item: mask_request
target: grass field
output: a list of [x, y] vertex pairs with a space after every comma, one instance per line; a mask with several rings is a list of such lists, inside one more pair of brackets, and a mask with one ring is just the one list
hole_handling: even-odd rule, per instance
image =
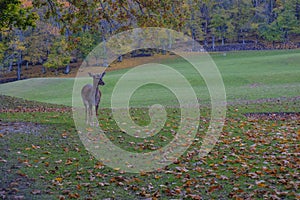
[[[224, 81], [228, 102], [236, 102], [242, 100], [254, 100], [266, 98], [291, 97], [300, 95], [300, 65], [300, 50], [292, 50], [289, 51], [235, 52], [229, 53], [225, 56], [222, 54], [213, 54], [212, 57], [218, 67]], [[74, 79], [70, 78], [48, 78], [46, 79], [31, 79], [0, 85], [0, 93], [5, 95], [14, 96], [37, 101], [72, 106], [72, 96]], [[172, 67], [185, 76], [192, 86], [199, 99], [204, 102], [210, 102], [210, 97], [206, 85], [203, 80], [187, 62], [180, 58], [173, 60], [163, 60], [161, 63]], [[171, 104], [175, 102], [169, 100], [175, 97], [165, 88], [158, 85], [146, 85], [135, 92], [130, 105], [140, 106], [151, 105], [159, 99], [164, 104]], [[106, 84], [102, 89], [104, 95], [101, 104], [102, 107], [109, 107], [111, 94], [117, 81], [128, 69], [108, 72], [104, 79]], [[91, 79], [83, 79], [81, 84], [91, 83]], [[159, 98], [153, 99], [153, 90]], [[79, 97], [77, 103], [81, 105], [81, 100]], [[81, 96], [79, 90], [77, 96]]]
[[[212, 55], [223, 77], [228, 99], [227, 116], [220, 138], [214, 148], [207, 156], [200, 159], [198, 155], [210, 121], [210, 109], [206, 104], [210, 98], [204, 83], [182, 60], [162, 61], [161, 63], [170, 65], [185, 75], [201, 100], [201, 116], [195, 140], [189, 148], [170, 165], [152, 172], [127, 173], [117, 168], [110, 168], [92, 156], [82, 144], [72, 118], [71, 110], [73, 79], [33, 79], [0, 85], [0, 169], [0, 198], [5, 199], [300, 199], [299, 191], [300, 109], [300, 49], [291, 51], [236, 52]], [[125, 150], [138, 153], [155, 151], [166, 145], [174, 138], [180, 123], [180, 111], [173, 95], [163, 87], [153, 84], [138, 89], [132, 97], [130, 113], [133, 120], [139, 125], [149, 124], [149, 119], [147, 106], [157, 102], [166, 105], [174, 105], [167, 108], [167, 119], [159, 134], [146, 138], [136, 138], [124, 133], [117, 125], [109, 108], [110, 96], [116, 82], [128, 69], [108, 72], [105, 78], [106, 84], [103, 88], [103, 100], [98, 120], [107, 137], [117, 146]], [[2, 94], [20, 97], [38, 102], [6, 96]], [[159, 98], [153, 99], [153, 91]], [[82, 83], [92, 81], [86, 78]], [[88, 126], [87, 131], [94, 128]]]

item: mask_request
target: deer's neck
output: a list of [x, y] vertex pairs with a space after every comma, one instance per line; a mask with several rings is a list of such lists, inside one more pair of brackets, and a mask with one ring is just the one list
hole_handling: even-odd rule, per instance
[[99, 85], [97, 84], [93, 84], [93, 87], [92, 94], [96, 100], [97, 92], [98, 89], [99, 91], [98, 87], [99, 89]]
[[97, 84], [93, 84], [93, 90], [94, 92], [98, 89], [99, 85]]

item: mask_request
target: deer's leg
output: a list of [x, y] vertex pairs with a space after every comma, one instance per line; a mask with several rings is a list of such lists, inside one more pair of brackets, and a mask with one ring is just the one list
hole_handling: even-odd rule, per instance
[[98, 109], [99, 105], [97, 105], [95, 106], [96, 116], [98, 116]]
[[84, 101], [85, 113], [85, 119], [87, 125], [88, 123], [88, 103]]
[[92, 121], [92, 114], [93, 116], [92, 109], [93, 108], [92, 104], [89, 104], [89, 109], [88, 107], [89, 115], [89, 122], [91, 125]]
[[85, 119], [87, 125], [88, 123], [88, 109], [87, 104], [84, 104], [85, 108]]

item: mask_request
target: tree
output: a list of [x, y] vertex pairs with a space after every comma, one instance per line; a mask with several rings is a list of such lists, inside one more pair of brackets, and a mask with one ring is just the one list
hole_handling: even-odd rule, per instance
[[270, 0], [267, 5], [267, 9], [270, 14], [268, 19], [265, 23], [261, 25], [259, 30], [260, 36], [269, 41], [274, 43], [277, 42], [282, 42], [286, 43], [290, 41], [289, 34], [300, 34], [300, 27], [299, 29], [300, 23], [298, 18], [298, 13], [299, 11], [297, 5], [299, 5], [299, 0], [295, 0], [283, 1], [274, 2]]
[[4, 60], [5, 56], [4, 55], [6, 51], [7, 47], [7, 46], [4, 42], [0, 40], [0, 68], [2, 72], [4, 68]]
[[[203, 32], [201, 24], [202, 24], [201, 12], [200, 11], [198, 2], [191, 0], [188, 1], [189, 10], [188, 10], [190, 18], [188, 19], [186, 23], [186, 28], [187, 26], [185, 33], [192, 37], [194, 41], [203, 41], [204, 39], [204, 32]], [[192, 48], [194, 50], [195, 50], [195, 46], [193, 43]]]
[[[132, 42], [132, 38], [126, 37], [127, 38], [121, 37], [119, 36], [121, 35], [117, 35], [109, 40], [107, 44], [110, 47], [116, 51], [112, 53], [115, 53], [118, 57], [118, 62], [122, 62], [123, 58], [123, 55], [128, 53], [131, 49], [127, 44]], [[120, 37], [117, 37], [118, 36]]]
[[[0, 42], [1, 43], [0, 48], [0, 52], [2, 55], [0, 58], [1, 63], [6, 59], [10, 60], [10, 65], [9, 70], [13, 69], [12, 68], [13, 61], [16, 60], [18, 68], [17, 69], [17, 79], [20, 80], [21, 78], [21, 68], [23, 51], [25, 50], [24, 43], [24, 36], [22, 30], [25, 30], [29, 26], [35, 26], [35, 23], [38, 18], [37, 14], [31, 11], [31, 7], [22, 7], [20, 0], [0, 0], [0, 6], [1, 10], [0, 15], [0, 29], [1, 33]], [[14, 35], [11, 41], [6, 45], [2, 36], [9, 32], [13, 32]], [[8, 53], [9, 51], [7, 59], [4, 55]]]
[[2, 30], [0, 33], [0, 67], [3, 72], [5, 66], [6, 54], [8, 50], [9, 44], [8, 35], [9, 35], [7, 30]]
[[298, 0], [291, 0], [287, 1], [283, 1], [281, 5], [279, 5], [277, 9], [274, 11], [277, 13], [277, 17], [275, 21], [271, 24], [276, 24], [278, 27], [281, 34], [282, 39], [285, 43], [289, 42], [289, 35], [292, 33], [300, 33], [300, 29], [299, 26], [300, 24], [296, 14], [296, 6], [298, 2]]
[[199, 1], [198, 7], [199, 7], [201, 14], [202, 24], [201, 24], [204, 36], [204, 46], [208, 46], [208, 43], [210, 35], [210, 28], [211, 18], [213, 7], [215, 3], [214, 1], [204, 0], [203, 1]]
[[255, 37], [255, 43], [259, 43], [258, 42], [260, 35], [260, 28], [262, 28], [263, 24], [267, 23], [268, 19], [267, 12], [265, 12], [265, 2], [261, 0], [254, 0], [253, 3], [253, 7], [252, 9], [254, 14], [253, 15], [252, 19], [250, 19], [250, 30], [251, 34]]
[[95, 42], [95, 40], [92, 34], [91, 33], [86, 31], [87, 32], [80, 33], [78, 37], [77, 38], [78, 42], [77, 43], [77, 48], [79, 52], [79, 57], [83, 59], [93, 50], [96, 45]]
[[221, 40], [222, 45], [224, 45], [225, 41], [226, 38], [230, 37], [231, 34], [232, 36], [232, 21], [230, 13], [226, 8], [227, 5], [223, 2], [220, 2], [216, 7], [214, 10], [214, 14], [212, 16], [211, 22], [210, 26], [212, 30], [213, 37], [215, 37], [215, 36]]
[[24, 38], [23, 31], [19, 29], [15, 29], [12, 31], [10, 31], [9, 40], [7, 48], [5, 54], [6, 58], [4, 59], [9, 60], [9, 64], [10, 63], [8, 71], [12, 71], [13, 62], [17, 64], [17, 79], [20, 80], [21, 78], [21, 69], [22, 59], [23, 53], [25, 49], [24, 42]]
[[0, 6], [1, 10], [0, 15], [0, 31], [4, 28], [10, 28], [10, 29], [14, 27], [16, 28], [25, 29], [29, 26], [34, 26], [35, 22], [38, 18], [36, 13], [30, 11], [31, 7], [24, 8], [21, 6], [21, 2], [18, 0], [0, 0]]
[[245, 38], [247, 37], [247, 34], [251, 28], [251, 24], [250, 23], [253, 16], [251, 1], [245, 0], [233, 0], [232, 6], [230, 10], [231, 14], [231, 16], [234, 28], [235, 28], [234, 32], [236, 37], [237, 37], [237, 41], [240, 41], [241, 38], [244, 45], [245, 42]]
[[144, 0], [118, 1], [112, 0], [104, 0], [84, 1], [70, 0], [66, 1], [56, 0], [35, 0], [33, 3], [34, 7], [39, 8], [43, 7], [46, 11], [44, 15], [49, 17], [53, 16], [61, 23], [63, 32], [69, 31], [74, 33], [75, 32], [81, 32], [83, 27], [87, 27], [91, 30], [99, 31], [101, 28], [101, 22], [105, 21], [109, 24], [110, 28], [114, 33], [119, 32], [124, 30], [128, 30], [128, 28], [153, 26], [160, 27], [166, 27], [178, 30], [183, 26], [186, 20], [186, 16], [184, 11], [187, 7], [185, 1], [173, 0], [150, 0], [152, 1]]
[[57, 76], [59, 67], [61, 67], [69, 65], [71, 58], [70, 53], [68, 50], [68, 45], [64, 37], [61, 37], [54, 42], [51, 48], [50, 53], [47, 60], [44, 64], [45, 67], [55, 69], [55, 73]]
[[50, 51], [51, 44], [54, 42], [54, 38], [59, 36], [57, 33], [53, 32], [53, 26], [52, 26], [48, 23], [40, 21], [39, 22], [38, 20], [37, 25], [34, 29], [25, 31], [27, 32], [25, 39], [25, 43], [26, 49], [24, 53], [24, 60], [25, 60], [29, 61], [32, 65], [39, 64], [37, 63], [43, 64], [44, 60], [46, 60]]

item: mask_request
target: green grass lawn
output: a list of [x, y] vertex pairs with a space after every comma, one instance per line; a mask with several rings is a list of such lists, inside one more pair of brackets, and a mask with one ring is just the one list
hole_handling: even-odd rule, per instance
[[[224, 82], [228, 102], [236, 102], [242, 100], [254, 100], [266, 98], [291, 97], [299, 96], [300, 92], [300, 50], [291, 50], [291, 51], [231, 52], [223, 56], [223, 54], [213, 54], [212, 57], [222, 75]], [[37, 101], [72, 106], [72, 96], [74, 79], [62, 78], [64, 79], [54, 78], [49, 78], [45, 79], [40, 78], [36, 79], [31, 79], [10, 83], [0, 85], [0, 94], [19, 97]], [[133, 106], [139, 106], [152, 105], [158, 101], [163, 104], [170, 105], [177, 101], [173, 94], [165, 88], [160, 85], [146, 85], [136, 91], [132, 97], [130, 104]], [[210, 97], [206, 85], [203, 80], [187, 62], [182, 59], [173, 59], [175, 60], [163, 61], [161, 63], [172, 67], [185, 76], [192, 86], [198, 97], [203, 102], [210, 102]], [[118, 80], [128, 69], [123, 70], [108, 72], [104, 79], [107, 84], [101, 89], [103, 92], [101, 107], [109, 107], [112, 92]], [[76, 94], [75, 105], [82, 105], [80, 95], [81, 85], [74, 94]], [[79, 81], [77, 82], [82, 85], [93, 82], [90, 78]], [[153, 93], [155, 93], [158, 98], [153, 98]]]
[[[117, 168], [110, 168], [95, 158], [85, 149], [74, 124], [70, 107], [72, 100], [73, 79], [33, 79], [0, 85], [0, 93], [38, 101], [43, 103], [0, 95], [0, 178], [0, 198], [5, 199], [273, 199], [300, 199], [299, 189], [300, 107], [300, 78], [300, 50], [291, 51], [231, 52], [224, 56], [220, 53], [212, 55], [223, 77], [228, 99], [227, 117], [219, 140], [210, 153], [201, 159], [198, 155], [210, 121], [210, 109], [206, 104], [210, 98], [204, 83], [182, 59], [162, 62], [170, 65], [185, 75], [201, 100], [201, 117], [195, 139], [190, 147], [170, 165], [152, 172], [127, 173]], [[117, 146], [127, 151], [140, 153], [154, 151], [166, 145], [173, 139], [180, 123], [180, 112], [175, 96], [165, 88], [154, 84], [147, 85], [140, 88], [133, 94], [130, 112], [133, 121], [140, 125], [149, 124], [148, 105], [159, 103], [172, 106], [166, 108], [167, 120], [158, 134], [147, 138], [137, 138], [124, 133], [117, 125], [109, 108], [110, 96], [117, 81], [127, 70], [108, 72], [105, 78], [106, 84], [103, 88], [103, 100], [98, 120], [107, 137]], [[89, 79], [81, 79], [82, 84], [92, 81]], [[153, 92], [160, 98], [153, 98]], [[95, 128], [87, 127], [87, 131]]]

